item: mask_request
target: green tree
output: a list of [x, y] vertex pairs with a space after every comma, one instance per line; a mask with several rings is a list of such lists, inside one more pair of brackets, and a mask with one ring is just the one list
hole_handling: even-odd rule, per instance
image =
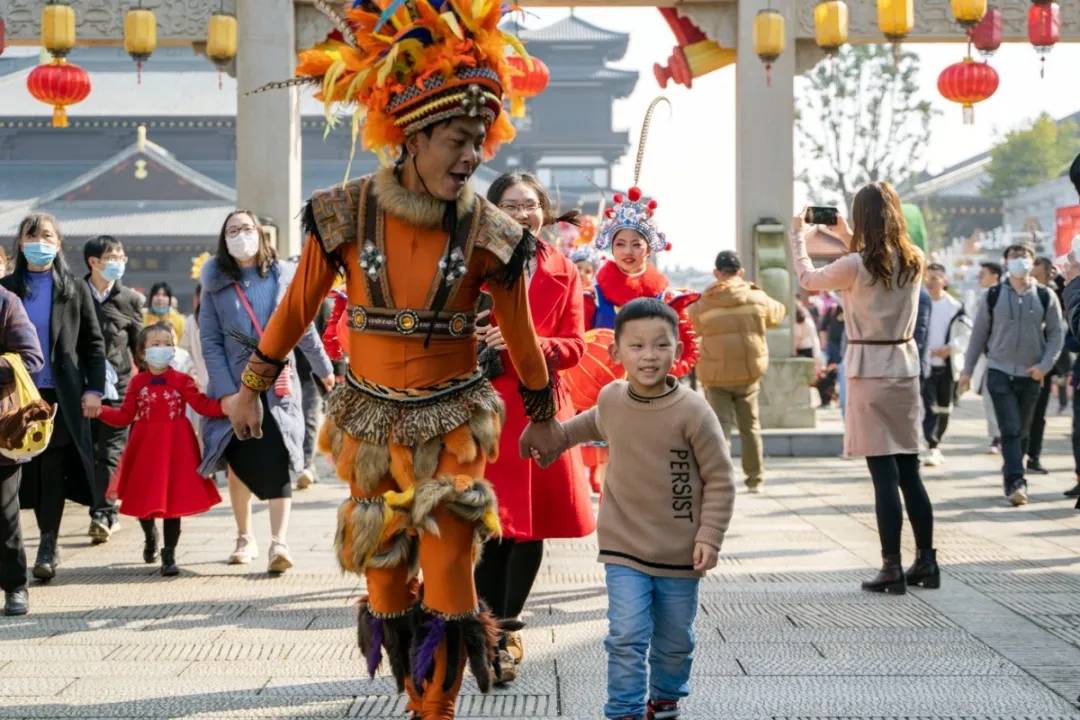
[[1020, 190], [1057, 177], [1065, 171], [1080, 149], [1080, 128], [1072, 121], [1058, 123], [1044, 112], [1028, 128], [1011, 131], [991, 150], [991, 161], [988, 169], [989, 181], [982, 186], [981, 191], [984, 197], [996, 200], [1003, 200], [1012, 197]]
[[883, 180], [899, 185], [922, 169], [921, 156], [929, 141], [931, 120], [936, 112], [922, 96], [918, 80], [920, 60], [912, 51], [895, 53], [892, 45], [843, 46], [833, 57], [820, 63], [797, 82], [797, 102], [796, 125], [800, 150], [796, 159], [800, 180], [807, 184], [815, 202], [842, 200], [848, 208], [857, 190], [864, 183]]

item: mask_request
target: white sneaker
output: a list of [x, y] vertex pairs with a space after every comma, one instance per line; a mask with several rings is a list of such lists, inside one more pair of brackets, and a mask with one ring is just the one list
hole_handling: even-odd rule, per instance
[[303, 470], [298, 476], [296, 482], [296, 486], [297, 490], [304, 490], [317, 482], [314, 468], [308, 467]]
[[258, 557], [258, 548], [254, 536], [250, 535], [238, 535], [236, 542], [236, 546], [234, 551], [230, 556], [227, 563], [231, 565], [244, 564], [249, 564]]
[[944, 464], [944, 456], [939, 448], [932, 448], [928, 453], [922, 464], [928, 467], [937, 467]]
[[272, 574], [281, 574], [293, 567], [293, 563], [287, 543], [274, 540], [271, 544], [269, 553], [268, 572]]
[[1020, 486], [1009, 496], [1009, 500], [1014, 507], [1017, 507], [1028, 504], [1029, 498], [1024, 486]]

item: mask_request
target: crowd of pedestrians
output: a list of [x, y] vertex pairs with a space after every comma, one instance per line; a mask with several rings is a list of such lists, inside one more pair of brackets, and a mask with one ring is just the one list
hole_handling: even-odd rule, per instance
[[[609, 718], [637, 718], [646, 654], [652, 647], [649, 718], [677, 718], [677, 701], [687, 694], [698, 580], [716, 563], [735, 497], [728, 441], [737, 428], [746, 492], [761, 493], [766, 475], [757, 401], [770, 358], [766, 334], [786, 321], [786, 307], [746, 280], [743, 261], [731, 250], [716, 255], [713, 282], [699, 294], [673, 290], [648, 258], [658, 249], [654, 226], [609, 227], [610, 261], [598, 268], [594, 254], [564, 253], [541, 239], [524, 267], [532, 325], [551, 372], [567, 372], [587, 351], [586, 330], [613, 330], [612, 356], [627, 376], [601, 391], [592, 409], [575, 408], [566, 385], [559, 387], [555, 434], [535, 431], [497, 314], [483, 295], [473, 331], [482, 369], [506, 405], [499, 452], [485, 473], [498, 499], [501, 534], [486, 541], [474, 577], [477, 594], [493, 612], [498, 641], [491, 674], [497, 685], [513, 682], [525, 657], [522, 614], [542, 562], [544, 540], [599, 535], [609, 595]], [[343, 292], [331, 290], [270, 388], [260, 395], [261, 425], [242, 439], [229, 419], [250, 360], [296, 274], [296, 263], [280, 259], [253, 212], [238, 209], [225, 217], [214, 255], [204, 264], [191, 315], [182, 315], [168, 283], [155, 284], [146, 296], [122, 284], [127, 259], [121, 240], [105, 235], [84, 243], [82, 278], [67, 265], [60, 225], [50, 215], [32, 214], [21, 223], [11, 259], [1, 255], [0, 288], [0, 385], [11, 386], [24, 371], [53, 414], [44, 450], [31, 457], [0, 455], [0, 579], [9, 616], [29, 611], [28, 579], [52, 580], [61, 564], [59, 528], [68, 499], [88, 507], [90, 541], [102, 545], [121, 529], [120, 515], [137, 519], [144, 534], [143, 559], [176, 576], [182, 518], [199, 515], [222, 501], [213, 477], [223, 472], [237, 531], [228, 563], [247, 564], [260, 557], [251, 515], [253, 498], [269, 502], [268, 572], [279, 575], [294, 566], [287, 540], [292, 491], [315, 483], [314, 457], [324, 396], [345, 378], [351, 316]], [[947, 463], [941, 448], [956, 401], [969, 386], [983, 397], [991, 451], [1002, 453], [1003, 493], [1014, 506], [1029, 502], [1028, 477], [1047, 473], [1041, 462], [1047, 407], [1067, 377], [1078, 380], [1070, 352], [1080, 351], [1080, 262], [1071, 257], [1061, 269], [1023, 244], [1007, 247], [1000, 263], [981, 263], [979, 298], [969, 310], [951, 294], [949, 268], [926, 260], [907, 235], [898, 195], [887, 182], [865, 185], [854, 198], [850, 224], [842, 215], [831, 228], [850, 253], [819, 268], [806, 255], [807, 219], [793, 219], [790, 248], [804, 297], [791, 320], [795, 353], [815, 359], [821, 405], [837, 401], [846, 418], [845, 456], [865, 458], [873, 487], [882, 558], [881, 571], [861, 585], [867, 591], [902, 594], [911, 586], [940, 587], [932, 504], [919, 468]], [[557, 223], [577, 223], [575, 214], [557, 217], [546, 189], [532, 175], [504, 174], [491, 187], [487, 199], [537, 238]], [[598, 519], [579, 445], [603, 449], [591, 470], [608, 465]], [[18, 508], [33, 509], [40, 536], [34, 563], [26, 563]], [[914, 562], [905, 570], [899, 547], [905, 507], [917, 541]], [[1080, 403], [1073, 392], [1077, 484], [1065, 495], [1080, 496]], [[678, 380], [694, 369], [701, 395]]]

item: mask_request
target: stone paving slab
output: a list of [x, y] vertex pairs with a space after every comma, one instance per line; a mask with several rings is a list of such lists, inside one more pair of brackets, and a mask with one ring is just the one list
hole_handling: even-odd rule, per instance
[[[1058, 494], [1072, 482], [1066, 418], [1050, 418], [1046, 463], [1056, 473], [1033, 481], [1033, 505], [1015, 511], [999, 497], [998, 459], [984, 454], [977, 403], [966, 402], [951, 424], [946, 467], [925, 473], [937, 518], [937, 542], [946, 573], [943, 589], [887, 598], [859, 592], [857, 583], [870, 573], [878, 555], [872, 491], [863, 463], [830, 458], [770, 459], [765, 495], [740, 495], [719, 568], [702, 583], [692, 695], [683, 705], [688, 720], [760, 720], [768, 718], [1080, 719], [1080, 516]], [[330, 553], [335, 507], [345, 489], [328, 481], [296, 496], [291, 533], [296, 570], [280, 578], [267, 578], [264, 557], [249, 566], [226, 566], [234, 535], [227, 507], [187, 521], [180, 549], [181, 577], [165, 579], [140, 561], [141, 533], [132, 521], [105, 546], [93, 547], [85, 536], [85, 510], [71, 506], [63, 530], [63, 563], [55, 583], [31, 587], [31, 616], [0, 620], [0, 718], [165, 718], [404, 717], [404, 699], [396, 694], [385, 667], [368, 680], [355, 641], [355, 610], [347, 602], [364, 590], [355, 578], [341, 574]], [[515, 684], [484, 697], [467, 676], [457, 714], [463, 718], [598, 719], [604, 699], [606, 600], [594, 537], [547, 543], [546, 558], [525, 615], [527, 659]], [[256, 526], [261, 551], [267, 549], [266, 507], [257, 503]], [[37, 540], [31, 513], [22, 516], [31, 545]]]

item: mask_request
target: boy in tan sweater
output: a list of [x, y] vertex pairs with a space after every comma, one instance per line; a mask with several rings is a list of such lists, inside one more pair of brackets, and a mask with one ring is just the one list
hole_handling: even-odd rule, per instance
[[649, 297], [628, 302], [616, 316], [613, 357], [626, 368], [627, 380], [611, 384], [602, 391], [596, 407], [561, 425], [561, 436], [548, 441], [528, 431], [522, 438], [522, 451], [546, 466], [569, 447], [588, 441], [608, 441], [611, 459], [598, 518], [599, 560], [606, 565], [609, 632], [604, 644], [608, 655], [608, 696], [604, 717], [615, 720], [671, 720], [679, 717], [678, 700], [687, 696], [694, 644], [693, 622], [697, 611], [699, 579], [717, 564], [718, 554], [732, 514], [734, 497], [732, 461], [718, 419], [702, 396], [681, 385], [669, 373], [682, 351], [677, 332], [678, 316], [664, 303]]

